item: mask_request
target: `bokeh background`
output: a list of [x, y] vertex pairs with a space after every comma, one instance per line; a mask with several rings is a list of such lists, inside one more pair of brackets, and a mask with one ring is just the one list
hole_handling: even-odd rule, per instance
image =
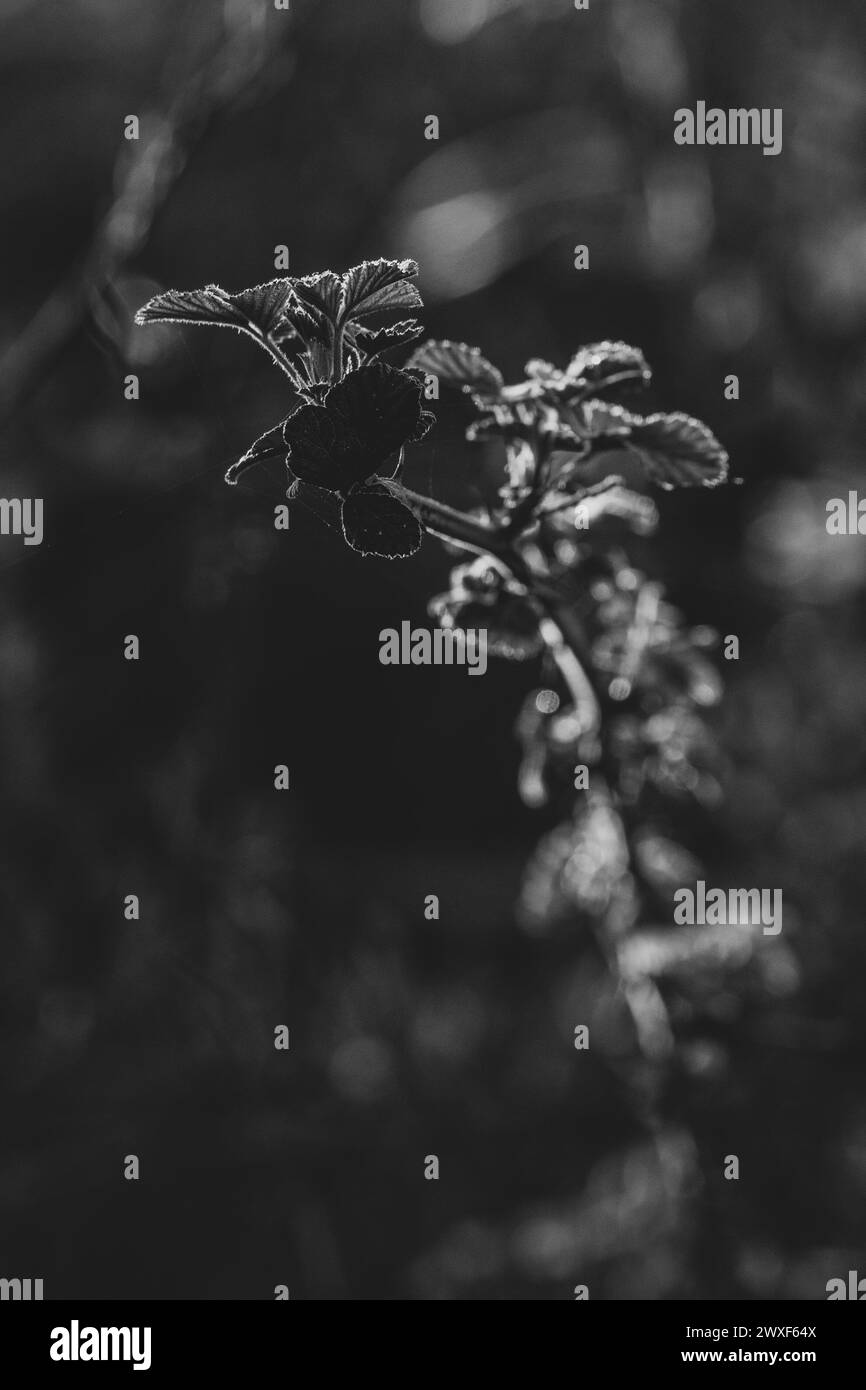
[[[45, 498], [43, 547], [0, 538], [2, 869], [0, 1275], [44, 1278], [46, 1297], [268, 1299], [279, 1282], [297, 1299], [570, 1299], [579, 1281], [598, 1299], [823, 1298], [826, 1280], [866, 1266], [866, 999], [863, 897], [866, 890], [866, 540], [825, 534], [825, 501], [859, 485], [866, 396], [866, 11], [853, 0], [592, 0], [587, 13], [562, 0], [292, 0], [287, 12], [257, 0], [0, 0], [0, 184], [3, 206], [0, 324], [3, 495]], [[272, 513], [285, 488], [277, 465], [230, 491], [223, 469], [288, 408], [283, 379], [251, 344], [234, 335], [131, 326], [134, 308], [165, 286], [243, 286], [272, 277], [279, 243], [298, 274], [385, 254], [418, 258], [429, 332], [478, 344], [514, 379], [532, 355], [564, 362], [578, 345], [611, 336], [641, 345], [655, 370], [654, 405], [702, 417], [729, 448], [741, 484], [707, 494], [661, 495], [661, 529], [639, 557], [689, 619], [741, 637], [717, 721], [729, 763], [725, 801], [699, 830], [709, 878], [784, 889], [784, 940], [759, 977], [691, 973], [679, 998], [680, 1048], [669, 1089], [668, 1155], [697, 1154], [697, 1177], [671, 1187], [622, 1085], [616, 1000], [579, 919], [529, 931], [515, 905], [532, 848], [563, 810], [527, 811], [517, 798], [514, 717], [539, 673], [494, 662], [483, 681], [456, 669], [380, 667], [378, 630], [425, 617], [451, 563], [434, 540], [407, 563], [361, 560], [306, 514], [276, 533]], [[409, 460], [409, 484], [455, 503], [478, 503], [482, 481], [463, 402], [441, 400], [437, 427]], [[784, 108], [784, 152], [674, 146], [673, 110], [696, 103]], [[586, 1020], [599, 1044], [575, 1053], [573, 1027]], [[125, 634], [141, 637], [141, 661], [122, 660]], [[273, 790], [274, 764], [291, 767], [291, 791]], [[721, 1179], [727, 1153], [741, 1156], [740, 1181]], [[290, 1026], [291, 1051], [274, 1052], [273, 1028]], [[440, 1181], [423, 1180], [424, 1155], [440, 1156]], [[590, 246], [590, 272], [574, 271], [575, 244]], [[141, 896], [141, 920], [123, 920], [127, 893]], [[740, 401], [723, 399], [726, 373], [740, 375]], [[140, 116], [140, 141], [123, 141], [126, 115]], [[123, 399], [127, 373], [140, 376], [141, 400]], [[128, 1153], [142, 1162], [137, 1184], [122, 1177]], [[441, 897], [440, 921], [423, 918], [429, 893]], [[439, 142], [423, 138], [428, 114], [440, 120]]]

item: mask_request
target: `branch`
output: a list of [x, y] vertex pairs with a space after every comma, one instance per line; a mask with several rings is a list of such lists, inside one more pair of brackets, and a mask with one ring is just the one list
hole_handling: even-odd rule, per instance
[[54, 290], [0, 358], [0, 421], [8, 417], [42, 380], [126, 264], [145, 247], [155, 219], [179, 179], [192, 151], [217, 113], [228, 106], [259, 77], [272, 52], [254, 2], [245, 7], [224, 7], [225, 25], [215, 44], [210, 37], [213, 29], [213, 0], [191, 8], [186, 17], [192, 21], [179, 60], [176, 56], [177, 26], [172, 33], [172, 54], [167, 61], [163, 84], [168, 94], [163, 108], [141, 112], [141, 139], [123, 145], [115, 166], [115, 195], [95, 234], [91, 244], [63, 284]]

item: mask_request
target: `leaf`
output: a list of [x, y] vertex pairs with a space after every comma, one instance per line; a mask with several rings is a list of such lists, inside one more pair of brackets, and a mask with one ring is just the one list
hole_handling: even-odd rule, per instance
[[543, 359], [534, 358], [525, 364], [525, 373], [528, 378], [545, 381], [562, 375], [553, 364]]
[[284, 316], [306, 346], [307, 375], [312, 382], [329, 381], [331, 377], [336, 327], [342, 289], [340, 277], [329, 271], [293, 280], [291, 296]]
[[284, 314], [291, 295], [291, 279], [278, 278], [228, 296], [229, 301], [246, 322], [255, 326], [265, 335], [294, 336], [293, 327], [284, 321]]
[[344, 538], [351, 547], [363, 555], [373, 555], [385, 558], [407, 558], [421, 547], [422, 531], [417, 517], [382, 484], [355, 486], [344, 500], [342, 510], [342, 523]]
[[531, 930], [542, 930], [577, 909], [593, 917], [600, 916], [627, 879], [628, 869], [628, 852], [620, 818], [604, 801], [598, 800], [578, 808], [572, 824], [557, 828], [542, 839], [525, 873], [519, 910], [523, 924]]
[[539, 631], [538, 616], [527, 602], [519, 596], [503, 593], [492, 602], [474, 601], [456, 601], [451, 594], [445, 593], [430, 600], [428, 610], [443, 628], [451, 630], [484, 629], [487, 634], [487, 648], [490, 655], [515, 661], [525, 661], [536, 657], [544, 650], [544, 643]]
[[617, 447], [616, 440], [623, 441], [628, 438], [634, 425], [640, 422], [640, 417], [617, 405], [609, 404], [599, 400], [591, 400], [578, 407], [565, 413], [568, 423], [573, 425], [576, 434], [594, 439], [613, 437], [615, 442], [611, 447]]
[[649, 478], [665, 490], [678, 486], [696, 486], [715, 487], [726, 480], [728, 473], [728, 455], [708, 427], [698, 420], [680, 412], [642, 417], [614, 405], [593, 399], [570, 413], [578, 431], [582, 427], [592, 439], [610, 441], [610, 447], [625, 447], [638, 456]]
[[549, 408], [534, 401], [520, 401], [513, 404], [506, 404], [501, 402], [487, 403], [485, 408], [490, 412], [481, 418], [470, 423], [466, 431], [466, 439], [471, 442], [482, 442], [497, 437], [508, 440], [518, 438], [537, 431], [547, 415], [551, 413]]
[[544, 480], [548, 495], [554, 495], [581, 486], [586, 476], [587, 469], [594, 461], [585, 453], [568, 452], [556, 449], [551, 454]]
[[606, 385], [635, 380], [647, 385], [651, 378], [651, 371], [641, 351], [623, 342], [607, 340], [581, 348], [573, 357], [565, 373], [569, 379], [583, 381], [594, 389], [603, 389]]
[[420, 413], [418, 424], [414, 432], [406, 440], [407, 443], [416, 443], [424, 439], [436, 422], [436, 417], [434, 413], [423, 408]]
[[154, 297], [138, 310], [135, 316], [135, 324], [142, 325], [154, 322], [209, 323], [238, 328], [237, 314], [229, 302], [227, 293], [216, 285], [208, 285], [201, 289], [186, 291], [171, 289]]
[[428, 413], [421, 409], [421, 387], [416, 379], [378, 362], [353, 371], [328, 390], [322, 405], [304, 405], [285, 422], [284, 439], [289, 451], [288, 464], [291, 472], [303, 481], [345, 494], [354, 486], [381, 471], [389, 457], [429, 428]]
[[342, 507], [341, 500], [338, 495], [330, 491], [296, 480], [292, 482], [287, 492], [288, 499], [293, 502], [300, 502], [303, 507], [329, 528], [342, 533], [341, 513]]
[[615, 486], [595, 495], [574, 496], [566, 492], [551, 492], [546, 495], [536, 514], [540, 520], [548, 520], [556, 530], [573, 535], [578, 517], [582, 524], [579, 530], [591, 533], [597, 524], [612, 519], [623, 521], [637, 534], [648, 535], [654, 530], [658, 520], [658, 510], [650, 497], [629, 490], [621, 486]]
[[362, 434], [381, 462], [406, 442], [415, 442], [425, 434], [435, 418], [421, 406], [422, 391], [418, 381], [406, 373], [381, 363], [365, 366], [350, 374], [332, 388], [326, 399], [328, 408], [348, 431]]
[[417, 286], [410, 282], [418, 273], [418, 264], [410, 259], [399, 261], [379, 259], [365, 262], [348, 270], [342, 277], [342, 292], [340, 308], [340, 319], [347, 320], [386, 310], [424, 307]]
[[259, 437], [237, 461], [225, 473], [225, 482], [234, 486], [240, 477], [251, 467], [267, 458], [277, 456], [285, 457], [286, 449], [283, 432], [286, 421], [283, 421]]
[[292, 281], [281, 278], [232, 294], [214, 284], [192, 291], [170, 290], [154, 297], [137, 312], [134, 320], [141, 325], [154, 322], [172, 322], [223, 326], [250, 333], [255, 337], [272, 335], [282, 327], [291, 336], [294, 331], [291, 324], [282, 324], [283, 314], [291, 293]]
[[369, 360], [386, 350], [412, 341], [423, 334], [423, 326], [415, 319], [408, 319], [389, 326], [373, 330], [359, 325], [351, 325], [346, 333], [348, 341], [359, 348]]
[[671, 414], [655, 414], [638, 421], [631, 429], [628, 447], [638, 455], [650, 479], [666, 490], [679, 486], [695, 486], [714, 487], [725, 481], [728, 474], [728, 455], [707, 426], [690, 416], [678, 412]]
[[497, 395], [504, 385], [504, 379], [498, 369], [483, 357], [479, 349], [446, 340], [430, 340], [414, 351], [407, 366], [434, 375], [441, 381], [468, 391]]
[[678, 976], [693, 978], [697, 971], [731, 972], [746, 966], [754, 955], [760, 940], [749, 927], [728, 924], [724, 926], [694, 926], [686, 930], [679, 928], [642, 928], [619, 946], [619, 968], [626, 978]]
[[291, 283], [294, 297], [314, 320], [320, 323], [327, 322], [334, 325], [339, 315], [343, 289], [341, 277], [330, 271], [323, 271], [315, 274], [294, 279]]

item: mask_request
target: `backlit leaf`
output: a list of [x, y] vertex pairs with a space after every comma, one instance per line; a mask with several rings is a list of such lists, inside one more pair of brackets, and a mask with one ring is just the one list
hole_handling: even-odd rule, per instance
[[458, 342], [429, 340], [414, 352], [407, 365], [433, 375], [441, 382], [484, 395], [497, 395], [505, 383], [502, 375], [481, 353], [479, 349]]
[[386, 558], [406, 558], [421, 548], [422, 531], [418, 518], [381, 483], [354, 487], [343, 502], [342, 513], [343, 534], [348, 544], [362, 555], [373, 555]]
[[342, 277], [342, 299], [340, 307], [341, 318], [349, 320], [386, 310], [421, 308], [423, 302], [416, 285], [412, 282], [418, 271], [417, 262], [408, 259], [401, 261], [379, 259], [365, 262], [348, 270]]

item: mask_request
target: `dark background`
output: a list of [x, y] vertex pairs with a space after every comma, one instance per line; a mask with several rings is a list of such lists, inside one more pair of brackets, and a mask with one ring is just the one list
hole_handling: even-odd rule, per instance
[[[3, 206], [0, 325], [3, 495], [45, 498], [46, 537], [40, 550], [0, 537], [2, 880], [0, 1276], [43, 1277], [46, 1297], [271, 1298], [278, 1282], [302, 1299], [569, 1299], [578, 1281], [596, 1298], [823, 1298], [826, 1279], [866, 1266], [866, 1134], [863, 917], [866, 757], [863, 537], [828, 538], [824, 504], [859, 484], [866, 395], [866, 10], [825, 0], [592, 0], [587, 14], [560, 0], [295, 0], [284, 14], [264, 0], [0, 0], [0, 184]], [[517, 799], [514, 718], [538, 671], [494, 662], [482, 681], [450, 668], [382, 668], [379, 628], [420, 623], [451, 562], [433, 539], [406, 563], [361, 559], [304, 513], [276, 533], [272, 514], [286, 487], [277, 464], [228, 490], [223, 469], [288, 409], [283, 378], [251, 344], [232, 334], [131, 326], [133, 310], [160, 288], [217, 282], [232, 290], [273, 277], [277, 243], [298, 275], [383, 254], [418, 258], [429, 333], [479, 344], [514, 380], [532, 355], [564, 363], [579, 344], [609, 337], [640, 344], [655, 370], [654, 405], [699, 415], [727, 445], [741, 487], [660, 497], [661, 529], [639, 558], [688, 617], [741, 637], [717, 723], [730, 761], [725, 800], [702, 847], [711, 869], [785, 892], [784, 939], [760, 981], [709, 982], [683, 1016], [681, 1078], [669, 1140], [699, 1153], [702, 1183], [668, 1192], [619, 1079], [610, 988], [580, 929], [527, 933], [514, 909], [525, 861], [562, 809], [530, 813]], [[409, 485], [457, 503], [478, 503], [483, 482], [462, 401], [441, 400], [436, 428], [408, 461]], [[696, 103], [784, 108], [783, 153], [674, 146], [673, 110]], [[573, 1025], [589, 1018], [600, 1046], [574, 1052]], [[726, 1153], [741, 1156], [740, 1182], [720, 1178]], [[590, 245], [590, 272], [573, 270], [574, 244]], [[272, 789], [276, 763], [291, 767], [291, 791]], [[141, 895], [141, 921], [123, 920], [126, 894]], [[141, 661], [123, 660], [125, 634], [140, 635]], [[291, 1051], [274, 1052], [273, 1027], [291, 1027]], [[141, 377], [141, 400], [124, 400], [125, 373]], [[740, 375], [740, 401], [723, 400], [726, 373]], [[129, 113], [140, 116], [140, 142], [122, 140]], [[436, 1153], [442, 1177], [424, 1181], [424, 1155]], [[122, 1178], [128, 1153], [142, 1162], [137, 1184]], [[429, 893], [441, 897], [441, 920], [423, 919]], [[424, 140], [426, 115], [439, 116], [440, 141]]]

